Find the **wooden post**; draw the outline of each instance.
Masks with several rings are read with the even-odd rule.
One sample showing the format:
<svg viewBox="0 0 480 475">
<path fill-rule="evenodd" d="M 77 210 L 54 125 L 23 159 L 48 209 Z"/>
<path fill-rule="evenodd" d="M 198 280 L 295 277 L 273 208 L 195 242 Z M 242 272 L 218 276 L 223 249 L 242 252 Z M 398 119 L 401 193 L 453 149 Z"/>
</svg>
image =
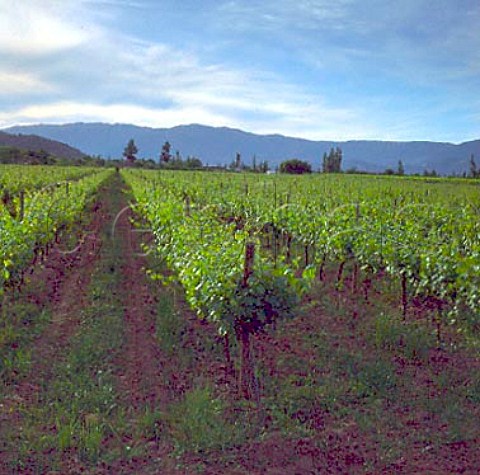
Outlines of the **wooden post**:
<svg viewBox="0 0 480 475">
<path fill-rule="evenodd" d="M 185 195 L 185 215 L 188 217 L 190 217 L 190 199 L 188 195 Z"/>
<path fill-rule="evenodd" d="M 244 272 L 242 284 L 244 288 L 248 287 L 248 281 L 250 277 L 253 273 L 253 268 L 255 252 L 255 244 L 252 242 L 247 242 L 246 244 L 245 253 Z"/>
<path fill-rule="evenodd" d="M 272 228 L 272 237 L 274 249 L 274 266 L 276 269 L 277 265 L 277 261 L 278 245 L 278 237 L 277 230 L 275 225 L 273 225 Z"/>
<path fill-rule="evenodd" d="M 246 400 L 258 400 L 259 396 L 255 378 L 254 363 L 252 347 L 251 334 L 252 330 L 249 322 L 239 321 L 237 327 L 237 338 L 240 344 L 241 358 L 240 381 L 239 385 L 241 393 Z M 242 286 L 247 289 L 249 279 L 253 273 L 253 268 L 255 252 L 255 244 L 251 242 L 247 242 L 245 252 L 244 273 L 243 275 Z"/>
<path fill-rule="evenodd" d="M 357 261 L 355 259 L 353 267 L 352 276 L 351 290 L 353 294 L 356 294 L 357 290 L 357 286 L 358 276 L 359 266 Z"/>
<path fill-rule="evenodd" d="M 289 263 L 291 262 L 291 248 L 292 238 L 290 234 L 287 234 L 286 249 L 286 262 Z"/>
<path fill-rule="evenodd" d="M 402 273 L 401 279 L 402 295 L 402 314 L 404 322 L 406 320 L 407 310 L 408 301 L 407 292 L 407 281 L 405 273 Z"/>
<path fill-rule="evenodd" d="M 325 277 L 324 271 L 324 267 L 326 262 L 326 252 L 324 251 L 322 258 L 321 264 L 320 265 L 318 277 L 320 281 L 323 281 Z"/>
<path fill-rule="evenodd" d="M 20 208 L 19 219 L 21 222 L 24 218 L 25 210 L 25 193 L 22 189 L 22 191 L 20 191 Z"/>
</svg>

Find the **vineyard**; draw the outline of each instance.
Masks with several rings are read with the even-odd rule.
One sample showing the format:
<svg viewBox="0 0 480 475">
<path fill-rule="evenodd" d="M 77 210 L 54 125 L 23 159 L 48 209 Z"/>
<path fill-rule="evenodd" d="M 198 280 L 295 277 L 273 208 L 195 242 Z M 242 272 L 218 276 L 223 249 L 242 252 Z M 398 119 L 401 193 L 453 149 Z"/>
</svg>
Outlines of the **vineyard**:
<svg viewBox="0 0 480 475">
<path fill-rule="evenodd" d="M 47 253 L 51 242 L 58 238 L 58 233 L 80 218 L 84 210 L 86 202 L 110 172 L 93 173 L 93 170 L 75 169 L 65 169 L 31 168 L 26 172 L 22 166 L 3 167 L 0 179 L 0 192 L 2 196 L 2 205 L 0 209 L 0 248 L 2 259 L 2 271 L 0 275 L 0 292 L 4 292 L 6 285 L 19 285 L 23 280 L 23 272 L 29 263 L 34 263 L 40 253 Z"/>
<path fill-rule="evenodd" d="M 97 168 L 1 166 L 0 171 L 0 376 L 0 465 L 5 473 L 365 473 L 477 473 L 480 469 L 480 186 L 479 180 L 328 174 L 302 176 Z"/>
<path fill-rule="evenodd" d="M 139 213 L 146 218 L 157 239 L 158 250 L 172 269 L 177 269 L 190 304 L 203 316 L 218 323 L 222 333 L 232 326 L 233 309 L 223 305 L 236 305 L 238 288 L 244 263 L 243 256 L 248 242 L 258 250 L 252 272 L 261 285 L 268 279 L 264 272 L 285 279 L 284 285 L 301 294 L 315 278 L 323 281 L 325 268 L 337 264 L 337 287 L 343 287 L 345 279 L 345 266 L 350 265 L 352 291 L 356 291 L 363 285 L 366 299 L 368 289 L 365 285 L 381 272 L 398 283 L 403 319 L 407 318 L 409 302 L 414 298 L 435 305 L 437 324 L 456 323 L 459 331 L 466 330 L 465 326 L 479 318 L 480 298 L 480 190 L 477 182 L 463 187 L 450 181 L 427 183 L 415 179 L 393 180 L 388 178 L 328 177 L 267 179 L 253 175 L 243 177 L 219 175 L 212 177 L 206 187 L 203 174 L 156 174 L 128 171 L 125 179 L 131 185 Z"/>
</svg>

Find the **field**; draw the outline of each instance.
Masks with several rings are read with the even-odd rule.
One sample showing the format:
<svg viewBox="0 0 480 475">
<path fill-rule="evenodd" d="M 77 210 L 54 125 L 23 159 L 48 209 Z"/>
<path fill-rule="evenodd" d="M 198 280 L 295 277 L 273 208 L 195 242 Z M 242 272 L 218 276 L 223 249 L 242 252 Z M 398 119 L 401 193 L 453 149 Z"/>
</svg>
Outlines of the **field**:
<svg viewBox="0 0 480 475">
<path fill-rule="evenodd" d="M 319 474 L 480 473 L 480 184 L 479 180 L 330 174 L 302 176 L 122 169 L 1 166 L 0 171 L 0 473 Z"/>
</svg>

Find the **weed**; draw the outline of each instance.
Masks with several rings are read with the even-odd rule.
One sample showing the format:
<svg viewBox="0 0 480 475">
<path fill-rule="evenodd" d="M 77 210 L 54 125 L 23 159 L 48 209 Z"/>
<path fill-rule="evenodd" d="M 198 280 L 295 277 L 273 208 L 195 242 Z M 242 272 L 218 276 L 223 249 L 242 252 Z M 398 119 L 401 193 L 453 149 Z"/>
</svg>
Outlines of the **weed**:
<svg viewBox="0 0 480 475">
<path fill-rule="evenodd" d="M 356 396 L 363 397 L 390 398 L 392 396 L 397 384 L 395 370 L 391 363 L 388 362 L 381 359 L 376 360 L 376 361 L 364 363 L 363 367 L 359 367 L 351 388 Z"/>
<path fill-rule="evenodd" d="M 137 429 L 142 436 L 149 440 L 160 440 L 162 433 L 162 422 L 163 414 L 158 410 L 153 409 L 148 405 L 146 405 L 143 413 L 139 417 L 137 421 Z"/>
<path fill-rule="evenodd" d="M 379 349 L 395 350 L 402 342 L 402 338 L 404 333 L 403 329 L 399 321 L 391 316 L 382 312 L 375 318 L 375 329 L 374 336 L 375 346 Z"/>
<path fill-rule="evenodd" d="M 406 358 L 414 360 L 426 361 L 430 350 L 435 347 L 435 337 L 426 327 L 418 323 L 411 323 L 407 324 L 399 320 L 398 317 L 386 314 L 382 312 L 375 318 L 374 338 L 374 342 L 377 349 L 382 349 L 403 354 Z"/>
<path fill-rule="evenodd" d="M 404 339 L 403 351 L 405 356 L 410 359 L 416 359 L 425 362 L 428 358 L 430 350 L 436 346 L 434 335 L 423 326 L 418 324 L 416 325 L 409 325 L 408 330 L 405 334 Z"/>
<path fill-rule="evenodd" d="M 473 403 L 478 404 L 480 404 L 480 375 L 477 373 L 472 379 L 467 386 L 465 391 L 465 395 L 467 399 Z"/>
<path fill-rule="evenodd" d="M 80 451 L 86 460 L 92 463 L 96 463 L 99 459 L 102 441 L 104 437 L 104 425 L 98 415 L 94 414 L 87 414 L 84 419 L 84 423 L 79 434 L 79 439 L 78 443 Z"/>
<path fill-rule="evenodd" d="M 238 431 L 234 425 L 227 422 L 224 416 L 225 406 L 222 400 L 213 396 L 212 391 L 208 386 L 187 392 L 183 400 L 170 406 L 169 410 L 165 416 L 165 420 L 169 433 L 175 444 L 177 451 L 181 453 L 187 451 L 201 452 L 211 449 L 223 449 L 233 443 L 238 435 Z"/>
<path fill-rule="evenodd" d="M 184 330 L 184 325 L 178 313 L 175 311 L 171 297 L 168 292 L 164 292 L 159 296 L 159 300 L 157 308 L 156 331 L 156 337 L 163 351 L 165 351 L 169 356 L 173 355 L 178 348 L 181 342 L 182 334 Z"/>
</svg>

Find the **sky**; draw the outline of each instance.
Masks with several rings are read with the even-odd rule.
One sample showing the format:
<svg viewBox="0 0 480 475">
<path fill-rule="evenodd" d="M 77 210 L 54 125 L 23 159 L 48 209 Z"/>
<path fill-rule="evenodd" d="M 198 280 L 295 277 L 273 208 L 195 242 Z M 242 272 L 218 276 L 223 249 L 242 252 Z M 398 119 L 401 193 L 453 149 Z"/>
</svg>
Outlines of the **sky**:
<svg viewBox="0 0 480 475">
<path fill-rule="evenodd" d="M 480 0 L 250 0 L 0 0 L 0 128 L 21 124 L 88 122 L 128 123 L 152 127 L 169 127 L 191 123 L 232 127 L 260 134 L 274 133 L 316 140 L 428 140 L 457 143 L 480 138 Z"/>
</svg>

